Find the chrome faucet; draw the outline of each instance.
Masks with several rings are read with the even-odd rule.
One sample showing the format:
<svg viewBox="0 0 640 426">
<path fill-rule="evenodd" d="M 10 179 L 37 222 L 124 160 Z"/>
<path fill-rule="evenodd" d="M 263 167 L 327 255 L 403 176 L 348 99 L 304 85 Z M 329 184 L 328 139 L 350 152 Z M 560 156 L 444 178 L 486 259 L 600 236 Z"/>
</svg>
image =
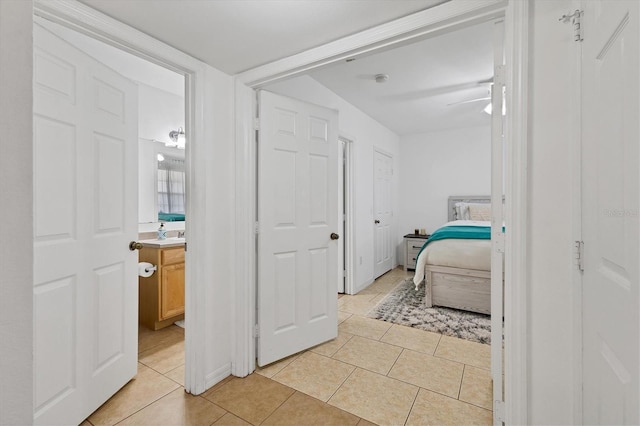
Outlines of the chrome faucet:
<svg viewBox="0 0 640 426">
<path fill-rule="evenodd" d="M 184 238 L 185 235 L 185 231 L 178 231 L 177 236 L 179 238 Z"/>
</svg>

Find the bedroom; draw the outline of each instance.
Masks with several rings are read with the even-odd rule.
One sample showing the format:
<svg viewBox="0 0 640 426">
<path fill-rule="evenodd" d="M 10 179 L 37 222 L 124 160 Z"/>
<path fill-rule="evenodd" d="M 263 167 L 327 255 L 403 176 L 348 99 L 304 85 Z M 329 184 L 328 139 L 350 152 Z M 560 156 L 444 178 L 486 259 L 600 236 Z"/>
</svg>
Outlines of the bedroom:
<svg viewBox="0 0 640 426">
<path fill-rule="evenodd" d="M 487 195 L 491 193 L 491 116 L 482 111 L 487 107 L 493 69 L 493 21 L 480 24 L 385 52 L 349 60 L 317 70 L 307 75 L 266 86 L 266 90 L 339 110 L 340 136 L 350 141 L 354 177 L 351 191 L 345 191 L 348 199 L 351 194 L 354 212 L 346 218 L 353 221 L 353 251 L 345 246 L 347 259 L 351 254 L 353 270 L 346 269 L 354 284 L 347 285 L 346 294 L 355 294 L 369 286 L 374 280 L 396 266 L 405 266 L 405 235 L 414 233 L 416 229 L 430 233 L 448 221 L 448 196 L 471 195 Z M 373 157 L 381 154 L 392 161 L 389 187 L 384 191 L 377 190 Z M 385 217 L 374 212 L 379 204 L 375 194 L 388 194 L 391 213 Z M 385 267 L 379 270 L 377 255 L 380 251 L 388 253 L 390 258 Z M 390 228 L 390 238 L 386 241 L 376 232 L 383 224 Z M 381 83 L 376 82 L 376 74 L 387 74 Z M 388 247 L 378 248 L 386 243 Z"/>
</svg>

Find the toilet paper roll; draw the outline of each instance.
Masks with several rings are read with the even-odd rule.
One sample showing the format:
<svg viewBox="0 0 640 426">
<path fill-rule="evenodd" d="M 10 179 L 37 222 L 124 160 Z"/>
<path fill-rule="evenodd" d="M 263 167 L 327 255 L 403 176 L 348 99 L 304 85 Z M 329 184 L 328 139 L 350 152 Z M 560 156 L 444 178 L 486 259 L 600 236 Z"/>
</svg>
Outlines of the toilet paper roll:
<svg viewBox="0 0 640 426">
<path fill-rule="evenodd" d="M 139 266 L 138 264 L 139 269 L 138 273 L 140 277 L 148 277 L 152 276 L 157 268 L 156 267 L 156 266 L 150 263 L 146 262 L 139 262 Z"/>
</svg>

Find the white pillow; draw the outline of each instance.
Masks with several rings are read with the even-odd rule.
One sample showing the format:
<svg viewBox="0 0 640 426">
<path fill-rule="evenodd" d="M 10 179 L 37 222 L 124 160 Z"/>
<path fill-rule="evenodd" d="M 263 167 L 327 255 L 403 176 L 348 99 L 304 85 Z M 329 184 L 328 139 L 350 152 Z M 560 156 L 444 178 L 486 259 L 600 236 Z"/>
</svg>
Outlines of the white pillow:
<svg viewBox="0 0 640 426">
<path fill-rule="evenodd" d="M 491 221 L 491 203 L 468 203 L 469 218 L 470 220 L 479 221 Z"/>
<path fill-rule="evenodd" d="M 470 220 L 469 207 L 469 203 L 463 202 L 458 202 L 456 203 L 455 204 L 456 220 Z"/>
</svg>

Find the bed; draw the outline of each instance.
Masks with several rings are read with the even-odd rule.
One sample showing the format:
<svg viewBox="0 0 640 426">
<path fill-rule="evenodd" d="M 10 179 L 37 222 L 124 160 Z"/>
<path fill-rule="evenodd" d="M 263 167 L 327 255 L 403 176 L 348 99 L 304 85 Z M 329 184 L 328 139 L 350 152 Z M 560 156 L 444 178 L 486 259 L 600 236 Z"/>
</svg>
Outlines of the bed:
<svg viewBox="0 0 640 426">
<path fill-rule="evenodd" d="M 457 196 L 448 198 L 448 223 L 434 231 L 418 256 L 413 280 L 417 290 L 421 282 L 425 284 L 425 307 L 441 306 L 486 314 L 491 314 L 491 257 L 490 196 Z"/>
</svg>

